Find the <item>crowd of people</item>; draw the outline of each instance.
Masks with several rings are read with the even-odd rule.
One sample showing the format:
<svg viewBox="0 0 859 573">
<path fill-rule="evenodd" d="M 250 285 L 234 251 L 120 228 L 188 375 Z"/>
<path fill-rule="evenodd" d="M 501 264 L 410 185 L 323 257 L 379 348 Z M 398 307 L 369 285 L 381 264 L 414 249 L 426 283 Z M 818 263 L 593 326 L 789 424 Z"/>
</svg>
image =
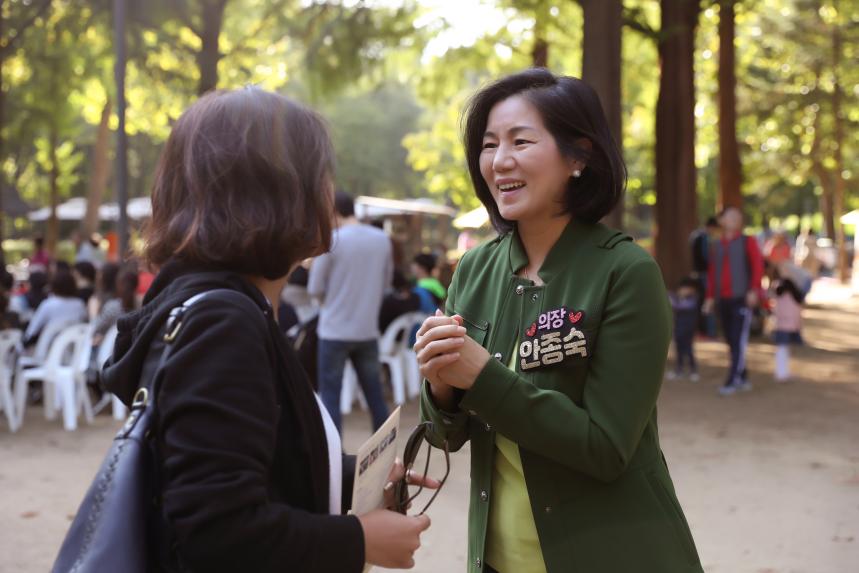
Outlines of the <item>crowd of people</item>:
<svg viewBox="0 0 859 573">
<path fill-rule="evenodd" d="M 138 264 L 131 262 L 127 263 L 107 262 L 97 240 L 88 241 L 77 250 L 73 261 L 52 258 L 45 249 L 43 240 L 36 236 L 32 255 L 16 270 L 21 274 L 18 278 L 7 270 L 3 269 L 0 284 L 0 327 L 7 329 L 19 329 L 23 332 L 18 355 L 30 355 L 45 331 L 57 335 L 58 327 L 79 323 L 92 323 L 92 345 L 97 348 L 105 335 L 121 316 L 138 308 L 140 297 Z M 89 374 L 93 392 L 99 395 L 103 393 L 96 375 L 99 366 L 93 362 Z M 41 400 L 41 391 L 37 388 L 31 394 L 31 400 Z"/>
<path fill-rule="evenodd" d="M 773 377 L 777 383 L 790 380 L 790 345 L 802 345 L 800 309 L 820 268 L 815 235 L 807 227 L 797 238 L 793 249 L 784 230 L 777 230 L 761 238 L 743 233 L 743 214 L 738 208 L 728 207 L 717 216 L 710 217 L 702 228 L 695 231 L 690 238 L 690 244 L 693 273 L 681 281 L 669 295 L 674 315 L 674 336 L 675 366 L 665 374 L 670 380 L 685 377 L 694 382 L 700 380 L 694 353 L 694 342 L 697 335 L 714 339 L 720 330 L 729 348 L 730 365 L 719 393 L 724 396 L 752 389 L 746 366 L 746 356 L 749 336 L 764 333 L 767 321 L 776 347 Z"/>
</svg>

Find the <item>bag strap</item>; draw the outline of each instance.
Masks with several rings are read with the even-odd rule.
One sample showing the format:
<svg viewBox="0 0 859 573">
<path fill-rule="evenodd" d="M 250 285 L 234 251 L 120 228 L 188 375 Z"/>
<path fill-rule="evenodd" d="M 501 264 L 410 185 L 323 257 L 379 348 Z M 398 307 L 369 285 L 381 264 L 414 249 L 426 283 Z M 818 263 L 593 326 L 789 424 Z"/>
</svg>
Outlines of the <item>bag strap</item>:
<svg viewBox="0 0 859 573">
<path fill-rule="evenodd" d="M 206 299 L 213 298 L 234 303 L 238 306 L 253 307 L 255 312 L 264 318 L 263 314 L 257 305 L 248 295 L 236 290 L 225 288 L 219 288 L 198 293 L 188 298 L 185 302 L 171 310 L 165 324 L 165 333 L 163 337 L 164 347 L 157 366 L 150 377 L 139 386 L 133 398 L 129 417 L 116 437 L 127 437 L 134 427 L 142 412 L 150 407 L 154 413 L 156 407 L 156 400 L 164 367 L 174 348 L 173 342 L 181 330 L 184 318 L 194 305 Z"/>
</svg>

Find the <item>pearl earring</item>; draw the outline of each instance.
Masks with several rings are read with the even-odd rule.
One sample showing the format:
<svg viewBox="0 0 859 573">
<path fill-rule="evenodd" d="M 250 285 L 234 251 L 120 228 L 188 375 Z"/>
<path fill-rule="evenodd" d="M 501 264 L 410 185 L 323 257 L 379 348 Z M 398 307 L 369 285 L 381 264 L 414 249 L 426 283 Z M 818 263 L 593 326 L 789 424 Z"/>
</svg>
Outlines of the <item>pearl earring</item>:
<svg viewBox="0 0 859 573">
<path fill-rule="evenodd" d="M 577 169 L 572 172 L 572 176 L 575 178 L 579 178 L 580 177 L 582 173 L 581 170 Z"/>
</svg>

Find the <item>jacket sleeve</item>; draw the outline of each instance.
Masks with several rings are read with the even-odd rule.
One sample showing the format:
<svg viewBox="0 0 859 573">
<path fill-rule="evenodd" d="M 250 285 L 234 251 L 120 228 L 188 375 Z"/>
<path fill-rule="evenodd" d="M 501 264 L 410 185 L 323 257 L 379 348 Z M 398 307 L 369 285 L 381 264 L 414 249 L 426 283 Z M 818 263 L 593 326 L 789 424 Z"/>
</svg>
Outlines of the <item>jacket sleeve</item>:
<svg viewBox="0 0 859 573">
<path fill-rule="evenodd" d="M 450 451 L 458 451 L 468 439 L 468 415 L 458 407 L 455 412 L 450 412 L 440 409 L 435 403 L 431 395 L 429 381 L 423 380 L 420 401 L 421 420 L 432 422 L 433 431 L 428 436 L 430 443 L 437 447 L 441 447 L 444 440 L 448 440 L 448 447 Z M 445 312 L 449 317 L 454 315 L 454 304 L 456 297 L 457 286 L 461 276 L 465 262 L 466 256 L 463 256 L 453 276 L 448 290 L 445 308 Z M 458 399 L 461 399 L 461 391 L 456 390 Z"/>
<path fill-rule="evenodd" d="M 623 473 L 635 451 L 655 406 L 661 384 L 670 336 L 671 316 L 660 270 L 653 259 L 638 260 L 626 268 L 609 288 L 602 321 L 585 382 L 582 406 L 578 406 L 565 394 L 552 390 L 540 389 L 496 360 L 490 360 L 460 403 L 461 408 L 474 413 L 501 433 L 524 448 L 605 482 L 613 481 Z"/>
<path fill-rule="evenodd" d="M 267 350 L 268 328 L 262 319 L 251 319 L 243 309 L 228 307 L 217 301 L 201 301 L 187 317 L 173 344 L 175 348 L 165 366 L 158 402 L 163 511 L 177 538 L 179 554 L 192 571 L 232 571 L 361 572 L 364 555 L 363 531 L 357 517 L 314 514 L 269 498 L 269 485 L 279 418 L 273 360 Z"/>
</svg>

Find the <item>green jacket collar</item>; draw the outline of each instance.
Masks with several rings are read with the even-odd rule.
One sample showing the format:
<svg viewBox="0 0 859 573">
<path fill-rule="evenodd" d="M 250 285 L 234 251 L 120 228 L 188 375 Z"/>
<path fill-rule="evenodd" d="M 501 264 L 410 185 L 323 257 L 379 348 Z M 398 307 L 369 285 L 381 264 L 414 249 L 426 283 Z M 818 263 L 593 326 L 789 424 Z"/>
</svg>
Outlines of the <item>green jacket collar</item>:
<svg viewBox="0 0 859 573">
<path fill-rule="evenodd" d="M 570 261 L 584 248 L 595 246 L 601 248 L 613 248 L 620 240 L 630 240 L 624 233 L 606 227 L 600 223 L 593 224 L 582 222 L 572 218 L 548 254 L 538 273 L 540 277 L 545 283 L 549 283 L 557 274 L 565 269 Z M 509 261 L 511 274 L 515 274 L 528 263 L 528 257 L 520 238 L 516 229 L 513 229 L 509 243 Z"/>
</svg>

